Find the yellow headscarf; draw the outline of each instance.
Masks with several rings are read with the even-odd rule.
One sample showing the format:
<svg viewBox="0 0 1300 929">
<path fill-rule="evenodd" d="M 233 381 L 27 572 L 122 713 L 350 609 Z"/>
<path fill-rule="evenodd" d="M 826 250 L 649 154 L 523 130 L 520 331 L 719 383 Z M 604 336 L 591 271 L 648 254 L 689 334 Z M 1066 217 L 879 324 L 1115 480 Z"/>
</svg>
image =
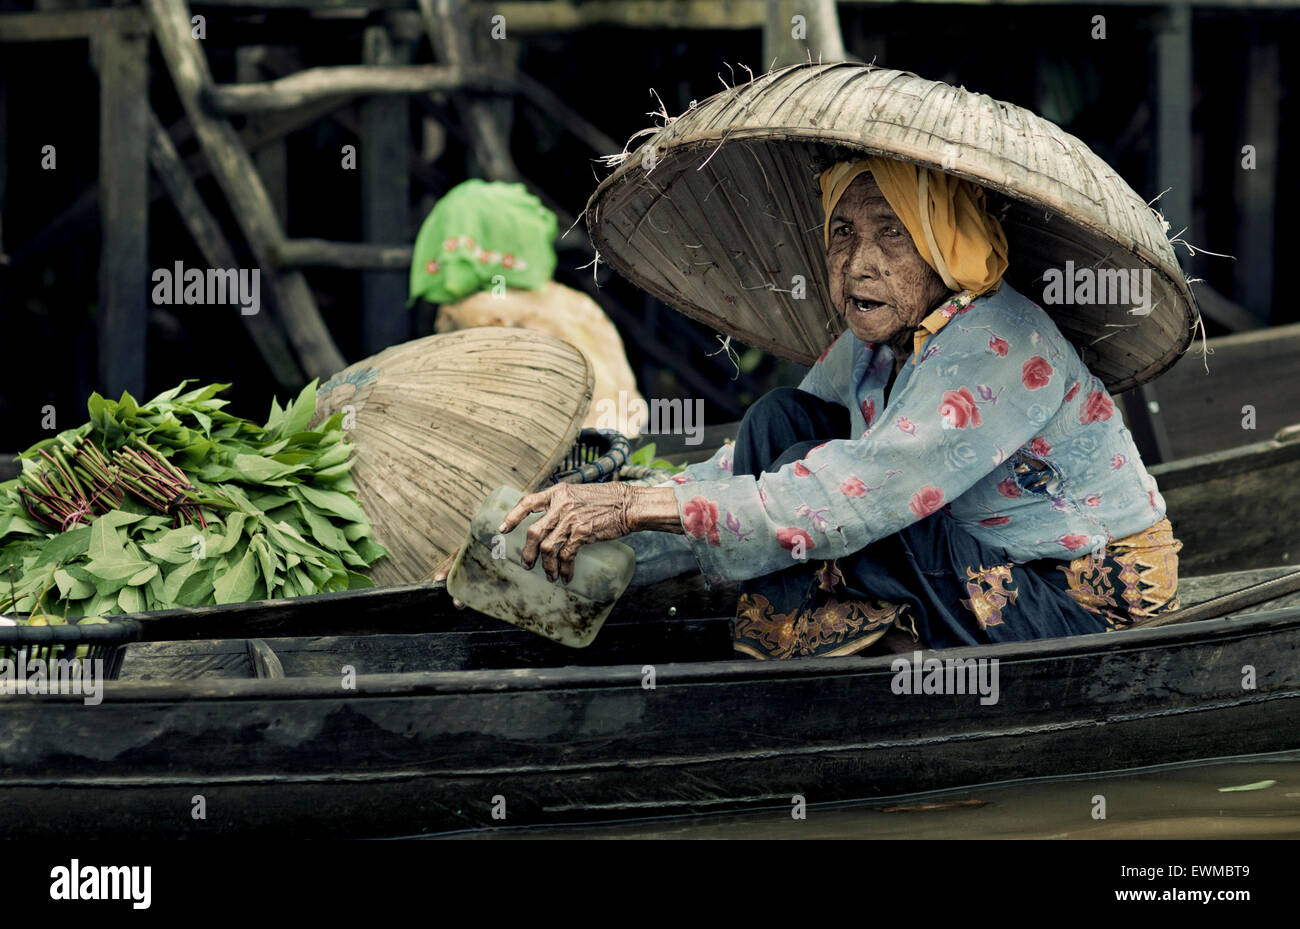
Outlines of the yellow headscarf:
<svg viewBox="0 0 1300 929">
<path fill-rule="evenodd" d="M 856 177 L 870 170 L 885 198 L 909 232 L 921 257 L 938 273 L 950 291 L 971 291 L 974 297 L 997 289 L 1008 265 L 1006 237 L 998 220 L 986 211 L 984 189 L 967 180 L 896 159 L 871 158 L 839 163 L 823 172 L 820 181 L 825 218 L 824 235 L 829 249 L 831 211 Z"/>
</svg>

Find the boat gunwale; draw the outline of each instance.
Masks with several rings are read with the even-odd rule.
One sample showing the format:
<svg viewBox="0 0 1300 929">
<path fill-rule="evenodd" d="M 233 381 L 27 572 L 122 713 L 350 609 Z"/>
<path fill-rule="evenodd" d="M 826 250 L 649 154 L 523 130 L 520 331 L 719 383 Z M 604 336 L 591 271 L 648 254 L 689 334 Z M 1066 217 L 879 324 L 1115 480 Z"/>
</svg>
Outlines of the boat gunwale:
<svg viewBox="0 0 1300 929">
<path fill-rule="evenodd" d="M 325 699 L 352 700 L 589 689 L 640 685 L 647 666 L 640 664 L 507 668 L 446 671 L 425 671 L 356 675 L 354 688 L 342 689 L 338 675 L 256 679 L 221 678 L 178 681 L 104 681 L 103 700 L 118 703 L 155 703 Z M 997 659 L 1000 666 L 1082 656 L 1157 650 L 1174 645 L 1189 647 L 1214 641 L 1265 636 L 1290 629 L 1300 629 L 1300 605 L 1286 608 L 1179 624 L 1057 638 L 933 650 L 917 649 L 927 659 Z M 811 678 L 829 678 L 893 672 L 892 664 L 901 656 L 911 660 L 913 652 L 870 657 L 804 658 L 760 662 L 749 658 L 654 663 L 656 687 Z M 29 706 L 83 701 L 82 695 L 38 695 L 35 704 L 16 695 L 0 696 L 0 706 Z"/>
</svg>

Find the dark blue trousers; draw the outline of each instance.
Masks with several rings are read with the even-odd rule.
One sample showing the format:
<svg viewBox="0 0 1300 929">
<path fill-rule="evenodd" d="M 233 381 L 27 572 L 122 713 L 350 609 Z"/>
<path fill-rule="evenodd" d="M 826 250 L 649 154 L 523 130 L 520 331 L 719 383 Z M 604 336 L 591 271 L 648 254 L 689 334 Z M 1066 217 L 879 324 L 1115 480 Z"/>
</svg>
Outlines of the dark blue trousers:
<svg viewBox="0 0 1300 929">
<path fill-rule="evenodd" d="M 851 605 L 856 601 L 881 601 L 898 606 L 898 625 L 916 632 L 922 645 L 935 648 L 1102 632 L 1108 628 L 1103 618 L 1084 609 L 1069 595 L 1062 561 L 1048 559 L 1022 564 L 1012 563 L 1005 552 L 976 539 L 943 509 L 853 554 L 830 562 L 809 561 L 742 584 L 742 607 L 755 622 L 737 624 L 738 647 L 746 629 L 767 631 L 785 623 L 795 630 L 832 623 L 839 632 L 822 632 L 811 645 L 783 655 L 774 652 L 772 635 L 752 633 L 744 651 L 785 658 L 800 654 L 851 654 L 854 633 L 875 640 L 871 621 L 855 623 Z M 845 408 L 794 388 L 776 388 L 748 409 L 735 442 L 734 473 L 755 476 L 804 457 L 813 447 L 828 440 L 849 437 L 850 417 Z"/>
</svg>

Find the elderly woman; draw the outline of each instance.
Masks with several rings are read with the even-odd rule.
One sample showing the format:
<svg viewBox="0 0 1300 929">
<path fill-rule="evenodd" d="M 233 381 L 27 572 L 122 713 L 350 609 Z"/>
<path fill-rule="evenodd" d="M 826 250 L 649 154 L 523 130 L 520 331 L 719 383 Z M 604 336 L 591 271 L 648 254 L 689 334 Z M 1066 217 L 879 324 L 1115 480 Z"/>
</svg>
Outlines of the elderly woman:
<svg viewBox="0 0 1300 929">
<path fill-rule="evenodd" d="M 638 554 L 638 583 L 698 566 L 709 580 L 743 580 L 734 633 L 737 650 L 763 659 L 860 653 L 894 626 L 932 648 L 1100 632 L 1176 607 L 1177 552 L 1165 506 L 1107 392 L 1044 310 L 1001 281 L 1008 262 L 1006 239 L 997 220 L 985 210 L 984 190 L 970 182 L 896 160 L 876 158 L 837 164 L 820 176 L 831 298 L 848 328 L 812 367 L 798 389 L 775 389 L 748 409 L 735 442 L 661 487 L 562 484 L 525 497 L 501 526 L 508 532 L 529 512 L 546 511 L 528 532 L 525 565 L 540 557 L 549 577 L 569 578 L 575 553 L 589 541 L 625 538 Z"/>
</svg>

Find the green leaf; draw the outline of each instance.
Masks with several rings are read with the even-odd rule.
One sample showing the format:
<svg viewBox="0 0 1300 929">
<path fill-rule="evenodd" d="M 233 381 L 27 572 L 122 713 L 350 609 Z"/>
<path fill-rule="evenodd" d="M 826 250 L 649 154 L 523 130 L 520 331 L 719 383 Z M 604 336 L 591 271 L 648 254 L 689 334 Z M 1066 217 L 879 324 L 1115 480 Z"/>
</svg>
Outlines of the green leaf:
<svg viewBox="0 0 1300 929">
<path fill-rule="evenodd" d="M 358 555 L 369 565 L 388 555 L 386 548 L 373 540 L 374 539 L 364 538 L 355 543 L 353 547 Z"/>
<path fill-rule="evenodd" d="M 366 521 L 366 516 L 358 503 L 343 493 L 331 490 L 320 490 L 304 484 L 297 487 L 296 492 L 300 493 L 307 501 L 317 508 L 323 510 L 350 522 L 359 522 Z"/>
<path fill-rule="evenodd" d="M 256 554 L 269 596 L 277 584 L 277 576 L 276 559 L 264 534 L 260 534 L 252 538 L 250 545 L 250 552 Z"/>
<path fill-rule="evenodd" d="M 90 543 L 92 527 L 82 527 L 58 534 L 45 543 L 42 549 L 42 560 L 47 566 L 56 563 L 65 563 L 85 554 Z"/>
<path fill-rule="evenodd" d="M 181 584 L 174 599 L 177 604 L 188 606 L 195 606 L 213 602 L 213 584 L 212 579 L 213 569 L 209 566 L 205 566 L 200 562 L 196 562 L 200 567 Z"/>
<path fill-rule="evenodd" d="M 14 513 L 7 516 L 0 516 L 0 538 L 12 534 L 44 535 L 44 531 L 38 524 L 34 524 L 25 513 Z"/>
<path fill-rule="evenodd" d="M 149 567 L 157 567 L 148 562 L 123 555 L 109 555 L 101 558 L 93 558 L 86 566 L 87 570 L 99 580 L 112 581 L 120 580 L 124 582 L 138 575 Z"/>
<path fill-rule="evenodd" d="M 340 490 L 349 489 L 354 489 L 351 485 L 343 486 L 338 483 L 347 478 L 354 463 L 350 461 L 332 467 L 316 471 L 313 475 L 313 481 L 314 485 L 330 484 L 339 485 L 332 488 Z"/>
<path fill-rule="evenodd" d="M 280 425 L 279 431 L 280 435 L 290 435 L 304 431 L 314 414 L 316 406 L 316 392 L 318 381 L 314 379 L 305 386 L 294 402 L 285 412 L 284 418 Z"/>
<path fill-rule="evenodd" d="M 276 542 L 279 548 L 287 552 L 293 552 L 308 559 L 324 554 L 320 549 L 306 541 L 299 532 L 285 521 L 268 522 L 266 526 L 270 540 Z"/>
<path fill-rule="evenodd" d="M 229 388 L 231 384 L 227 383 L 223 384 L 217 383 L 198 388 L 176 398 L 177 403 L 181 405 L 194 405 L 209 400 L 219 393 Z"/>
<path fill-rule="evenodd" d="M 272 397 L 269 415 L 264 427 L 267 432 L 276 432 L 284 418 L 284 411 L 279 407 L 277 398 Z"/>
<path fill-rule="evenodd" d="M 144 596 L 139 588 L 127 586 L 121 589 L 117 598 L 118 605 L 123 612 L 130 613 L 142 612 L 144 608 Z"/>
<path fill-rule="evenodd" d="M 166 579 L 164 573 L 160 570 L 148 583 L 145 588 L 146 602 L 146 609 L 153 609 L 162 608 L 169 603 L 164 594 Z"/>
<path fill-rule="evenodd" d="M 146 404 L 147 408 L 156 408 L 169 403 L 177 397 L 189 380 L 183 380 L 180 384 L 156 396 Z"/>
<path fill-rule="evenodd" d="M 140 586 L 147 583 L 159 574 L 159 568 L 157 564 L 149 564 L 146 568 L 128 579 L 128 585 L 133 587 Z"/>
<path fill-rule="evenodd" d="M 270 456 L 272 460 L 285 465 L 300 465 L 305 462 L 314 461 L 319 457 L 314 450 L 306 449 L 295 449 L 286 451 Z"/>
<path fill-rule="evenodd" d="M 267 513 L 280 507 L 296 503 L 295 499 L 285 494 L 269 493 L 264 493 L 250 496 L 250 501 L 255 508 Z"/>
<path fill-rule="evenodd" d="M 255 554 L 251 551 L 246 551 L 238 563 L 214 580 L 213 587 L 217 604 L 240 602 L 248 600 L 252 593 L 257 577 L 258 564 Z"/>
<path fill-rule="evenodd" d="M 263 457 L 259 455 L 240 454 L 234 456 L 231 466 L 237 474 L 234 479 L 246 483 L 257 483 L 281 478 L 302 470 L 300 466 L 281 463 L 270 458 Z"/>
<path fill-rule="evenodd" d="M 145 517 L 133 525 L 129 531 L 132 534 L 154 531 L 172 526 L 173 519 L 163 515 L 154 515 Z"/>
<path fill-rule="evenodd" d="M 372 579 L 362 574 L 351 571 L 347 572 L 348 590 L 373 588 L 375 584 Z"/>
<path fill-rule="evenodd" d="M 338 443 L 321 454 L 316 464 L 318 471 L 328 469 L 348 462 L 351 451 L 350 445 L 346 443 Z"/>
<path fill-rule="evenodd" d="M 62 599 L 83 599 L 93 596 L 96 591 L 93 584 L 75 577 L 67 570 L 61 569 L 54 573 L 54 579 Z"/>
<path fill-rule="evenodd" d="M 113 510 L 95 519 L 90 526 L 90 538 L 87 552 L 93 558 L 117 554 L 123 551 L 123 539 L 119 532 L 120 527 L 141 520 L 143 515 L 129 512 L 125 510 Z"/>
<path fill-rule="evenodd" d="M 101 593 L 92 598 L 85 604 L 83 615 L 108 615 L 121 612 L 117 592 L 108 593 Z"/>
<path fill-rule="evenodd" d="M 305 504 L 300 503 L 299 508 L 316 542 L 324 549 L 337 551 L 349 547 L 343 533 L 328 519 Z"/>
<path fill-rule="evenodd" d="M 92 392 L 87 402 L 87 406 L 92 425 L 101 432 L 106 432 L 108 424 L 112 419 L 108 409 L 108 401 L 96 392 Z"/>
<path fill-rule="evenodd" d="M 295 596 L 308 595 L 317 592 L 315 585 L 301 565 L 286 573 L 286 591 L 292 583 L 294 593 L 289 595 Z"/>
<path fill-rule="evenodd" d="M 195 526 L 182 526 L 157 537 L 154 541 L 142 544 L 143 550 L 156 560 L 178 565 L 194 560 L 199 550 L 199 540 L 204 539 L 204 534 Z M 205 546 L 215 540 L 204 541 Z M 242 519 L 243 514 L 235 514 Z M 214 539 L 223 541 L 219 536 Z"/>
<path fill-rule="evenodd" d="M 333 568 L 326 566 L 317 566 L 312 564 L 310 559 L 305 564 L 307 573 L 318 589 L 326 586 L 335 572 Z"/>
<path fill-rule="evenodd" d="M 205 567 L 203 563 L 197 560 L 192 560 L 176 568 L 167 574 L 162 588 L 161 599 L 167 602 L 178 602 L 181 588 L 197 571 L 210 571 L 210 567 Z"/>
<path fill-rule="evenodd" d="M 227 515 L 224 521 L 225 525 L 225 533 L 215 545 L 209 545 L 208 550 L 209 557 L 228 553 L 234 548 L 244 534 L 244 525 L 248 517 L 242 512 L 236 511 Z"/>
<path fill-rule="evenodd" d="M 139 411 L 139 407 L 134 398 L 129 392 L 124 391 L 119 399 L 116 417 L 121 421 L 135 417 Z"/>
<path fill-rule="evenodd" d="M 350 523 L 343 528 L 343 534 L 348 541 L 354 543 L 363 538 L 373 538 L 373 528 L 369 521 L 357 522 Z"/>
</svg>

